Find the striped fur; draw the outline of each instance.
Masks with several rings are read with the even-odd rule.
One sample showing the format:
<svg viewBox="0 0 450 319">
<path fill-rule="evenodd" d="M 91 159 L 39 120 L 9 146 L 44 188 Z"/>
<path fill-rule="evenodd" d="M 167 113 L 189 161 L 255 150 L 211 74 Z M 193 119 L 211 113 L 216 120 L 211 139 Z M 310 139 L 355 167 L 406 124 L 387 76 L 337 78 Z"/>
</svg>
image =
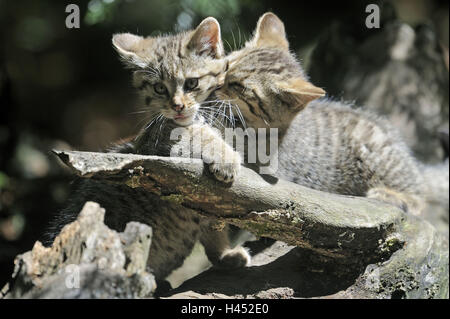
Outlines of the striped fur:
<svg viewBox="0 0 450 319">
<path fill-rule="evenodd" d="M 365 196 L 396 205 L 406 211 L 418 214 L 423 210 L 425 201 L 432 197 L 433 192 L 443 189 L 433 200 L 439 197 L 448 206 L 448 166 L 440 170 L 447 178 L 441 178 L 442 187 L 433 187 L 430 178 L 437 171 L 428 169 L 413 158 L 410 151 L 391 125 L 386 121 L 368 112 L 354 109 L 351 105 L 320 97 L 324 92 L 310 84 L 298 61 L 289 51 L 283 24 L 273 13 L 267 13 L 260 18 L 254 37 L 241 50 L 231 53 L 228 57 L 230 66 L 225 79 L 225 85 L 214 94 L 221 99 L 230 100 L 239 108 L 246 122 L 239 124 L 243 127 L 262 128 L 276 127 L 279 131 L 278 177 L 318 190 L 347 195 Z"/>
<path fill-rule="evenodd" d="M 152 38 L 144 38 L 129 34 L 114 35 L 113 44 L 125 62 L 133 71 L 135 87 L 140 91 L 145 103 L 145 110 L 150 116 L 147 124 L 135 140 L 121 143 L 109 149 L 113 152 L 168 156 L 172 147 L 184 141 L 170 141 L 170 133 L 174 128 L 185 127 L 189 142 L 197 134 L 202 134 L 202 142 L 223 146 L 224 153 L 219 157 L 205 158 L 211 155 L 207 153 L 198 154 L 208 163 L 210 169 L 218 179 L 227 182 L 233 179 L 240 167 L 240 157 L 202 118 L 198 112 L 201 105 L 213 90 L 222 85 L 226 63 L 222 56 L 222 44 L 220 40 L 220 27 L 214 18 L 206 18 L 196 30 L 179 34 Z M 248 264 L 250 258 L 246 250 L 241 247 L 231 248 L 226 227 L 222 230 L 215 226 L 216 222 L 202 217 L 194 211 L 184 207 L 178 203 L 163 199 L 142 190 L 91 179 L 78 179 L 73 186 L 73 192 L 66 207 L 56 217 L 49 230 L 48 245 L 65 225 L 73 221 L 86 201 L 95 201 L 106 209 L 105 222 L 111 228 L 122 231 L 128 221 L 137 221 L 150 225 L 153 230 L 153 235 L 148 262 L 148 266 L 158 280 L 163 280 L 175 269 L 181 266 L 184 260 L 191 252 L 196 240 L 201 242 L 210 261 L 214 264 L 226 267 L 242 267 Z M 192 83 L 197 85 L 187 86 L 188 79 L 196 79 Z M 174 105 L 183 105 L 182 111 L 178 112 Z M 179 120 L 176 115 L 184 115 L 186 119 Z M 225 162 L 224 157 L 233 161 Z M 161 92 L 161 85 L 166 89 Z"/>
</svg>

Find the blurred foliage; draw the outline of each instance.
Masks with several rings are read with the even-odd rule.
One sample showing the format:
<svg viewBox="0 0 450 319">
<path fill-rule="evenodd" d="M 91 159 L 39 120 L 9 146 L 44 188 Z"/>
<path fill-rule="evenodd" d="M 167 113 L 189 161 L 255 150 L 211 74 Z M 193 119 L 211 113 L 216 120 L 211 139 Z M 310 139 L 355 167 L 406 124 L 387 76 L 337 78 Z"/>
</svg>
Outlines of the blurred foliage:
<svg viewBox="0 0 450 319">
<path fill-rule="evenodd" d="M 8 183 L 8 179 L 7 175 L 2 172 L 0 172 L 0 190 L 6 187 L 7 183 Z"/>
<path fill-rule="evenodd" d="M 104 22 L 105 23 L 109 23 L 112 21 L 113 17 L 116 12 L 118 1 L 110 0 L 93 0 L 88 3 L 86 15 L 85 13 L 84 20 L 88 25 L 92 25 Z"/>
</svg>

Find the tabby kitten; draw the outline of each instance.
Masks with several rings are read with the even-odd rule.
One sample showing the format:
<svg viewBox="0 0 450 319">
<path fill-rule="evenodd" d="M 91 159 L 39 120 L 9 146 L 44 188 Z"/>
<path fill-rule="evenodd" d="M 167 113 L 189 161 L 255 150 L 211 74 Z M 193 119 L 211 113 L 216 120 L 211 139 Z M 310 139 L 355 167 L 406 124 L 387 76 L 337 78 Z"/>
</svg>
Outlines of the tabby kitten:
<svg viewBox="0 0 450 319">
<path fill-rule="evenodd" d="M 138 90 L 145 104 L 145 108 L 151 120 L 138 136 L 134 143 L 121 146 L 123 151 L 140 154 L 151 155 L 169 156 L 172 149 L 177 142 L 171 141 L 171 133 L 174 128 L 185 127 L 186 138 L 181 138 L 177 143 L 189 143 L 198 135 L 202 144 L 198 154 L 186 154 L 192 157 L 201 157 L 217 179 L 227 182 L 232 181 L 240 168 L 240 157 L 223 140 L 219 134 L 208 125 L 199 113 L 199 108 L 208 104 L 206 99 L 215 89 L 223 84 L 224 77 L 227 64 L 223 58 L 223 48 L 220 33 L 220 26 L 214 18 L 206 18 L 195 31 L 160 37 L 149 37 L 145 38 L 127 33 L 114 35 L 112 41 L 114 46 L 128 67 L 133 70 L 133 83 Z M 217 145 L 222 152 L 212 152 L 210 145 Z"/>
<path fill-rule="evenodd" d="M 113 36 L 113 44 L 128 67 L 133 70 L 134 83 L 141 92 L 152 120 L 138 136 L 136 140 L 113 147 L 111 151 L 138 154 L 168 156 L 172 148 L 180 143 L 190 142 L 197 134 L 201 134 L 203 146 L 200 154 L 193 154 L 203 158 L 217 179 L 228 182 L 232 180 L 240 169 L 240 157 L 230 146 L 225 143 L 221 136 L 204 122 L 198 112 L 200 106 L 215 88 L 223 84 L 223 75 L 226 67 L 220 35 L 220 26 L 214 18 L 207 18 L 193 31 L 167 36 L 143 38 L 132 34 L 119 34 Z M 230 268 L 246 266 L 250 260 L 248 252 L 240 246 L 231 249 L 228 238 L 227 229 L 221 230 L 214 226 L 212 221 L 202 217 L 192 210 L 139 189 L 133 189 L 127 186 L 109 184 L 100 180 L 88 179 L 80 179 L 75 182 L 75 189 L 66 208 L 60 212 L 54 221 L 51 233 L 51 240 L 57 235 L 62 227 L 74 220 L 86 201 L 95 201 L 106 209 L 105 224 L 114 229 L 122 231 L 128 221 L 138 221 L 149 225 L 154 229 L 148 262 L 150 269 L 158 281 L 163 280 L 175 269 L 181 266 L 184 260 L 191 252 L 195 242 L 199 240 L 203 245 L 209 260 L 214 264 Z M 172 129 L 182 127 L 188 138 L 175 141 L 169 139 Z M 223 152 L 210 152 L 208 147 L 209 143 L 220 145 Z"/>
<path fill-rule="evenodd" d="M 405 210 L 416 214 L 420 213 L 424 205 L 424 200 L 432 196 L 445 198 L 448 206 L 448 166 L 446 171 L 446 193 L 434 194 L 429 186 L 432 182 L 424 170 L 411 155 L 409 150 L 393 129 L 385 120 L 366 112 L 353 109 L 350 105 L 323 98 L 318 100 L 325 92 L 309 83 L 299 63 L 289 51 L 283 23 L 273 13 L 266 13 L 259 19 L 254 37 L 241 50 L 234 52 L 228 56 L 230 62 L 224 86 L 214 93 L 216 97 L 226 100 L 233 100 L 242 113 L 245 123 L 241 123 L 241 127 L 263 128 L 278 127 L 279 144 L 277 177 L 284 179 L 318 190 L 347 195 L 365 196 L 393 204 Z M 445 175 L 441 183 L 445 184 Z"/>
</svg>

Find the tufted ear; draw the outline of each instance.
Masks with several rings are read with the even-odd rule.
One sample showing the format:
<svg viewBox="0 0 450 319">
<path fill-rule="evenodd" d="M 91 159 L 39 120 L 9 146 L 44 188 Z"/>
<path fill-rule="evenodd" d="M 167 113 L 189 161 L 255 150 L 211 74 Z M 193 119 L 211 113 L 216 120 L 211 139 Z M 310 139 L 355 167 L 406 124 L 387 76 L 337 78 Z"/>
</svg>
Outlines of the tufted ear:
<svg viewBox="0 0 450 319">
<path fill-rule="evenodd" d="M 258 21 L 253 40 L 251 42 L 253 46 L 260 47 L 275 47 L 287 50 L 289 49 L 289 45 L 286 37 L 284 25 L 282 21 L 274 14 L 269 12 L 261 16 Z"/>
<path fill-rule="evenodd" d="M 302 110 L 310 102 L 318 98 L 325 96 L 326 92 L 322 89 L 313 85 L 313 84 L 301 78 L 295 78 L 278 84 L 279 89 L 281 94 L 286 95 L 294 99 L 298 103 L 295 103 L 298 110 L 299 106 Z"/>
<path fill-rule="evenodd" d="M 133 65 L 136 65 L 141 67 L 145 67 L 146 63 L 142 57 L 142 53 L 144 52 L 145 46 L 149 45 L 152 40 L 151 38 L 146 38 L 128 33 L 122 33 L 113 35 L 112 42 L 114 47 L 124 61 Z"/>
<path fill-rule="evenodd" d="M 194 31 L 192 36 L 187 45 L 187 49 L 194 52 L 198 55 L 205 55 L 210 56 L 214 58 L 219 58 L 223 57 L 224 53 L 221 37 L 220 25 L 216 19 L 212 17 L 207 17 L 209 18 L 204 19 Z"/>
</svg>

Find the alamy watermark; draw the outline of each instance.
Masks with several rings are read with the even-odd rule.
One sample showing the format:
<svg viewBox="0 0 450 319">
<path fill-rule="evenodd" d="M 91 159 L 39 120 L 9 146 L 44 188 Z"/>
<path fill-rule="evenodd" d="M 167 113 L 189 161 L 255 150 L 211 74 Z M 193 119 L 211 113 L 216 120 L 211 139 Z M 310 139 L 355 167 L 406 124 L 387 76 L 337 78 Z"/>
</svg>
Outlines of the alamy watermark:
<svg viewBox="0 0 450 319">
<path fill-rule="evenodd" d="M 75 264 L 70 264 L 65 267 L 65 271 L 66 275 L 65 282 L 66 288 L 71 289 L 79 289 L 80 287 L 80 266 Z"/>
<path fill-rule="evenodd" d="M 81 278 L 82 266 L 78 264 L 69 264 L 64 267 L 64 271 L 66 275 L 65 278 L 65 285 L 67 289 L 79 289 L 81 285 L 80 282 L 81 282 Z M 96 266 L 95 264 L 96 269 L 101 270 L 105 269 L 108 267 L 109 261 L 106 257 L 101 257 L 96 260 Z M 86 272 L 86 267 L 85 270 Z"/>
<path fill-rule="evenodd" d="M 68 29 L 79 28 L 80 28 L 80 10 L 78 5 L 74 4 L 70 4 L 66 6 L 65 11 L 68 14 L 65 20 L 65 24 Z"/>
<path fill-rule="evenodd" d="M 76 4 L 68 4 L 65 9 L 65 12 L 69 14 L 66 16 L 65 24 L 68 29 L 80 28 L 80 7 Z M 365 9 L 365 12 L 370 14 L 366 18 L 365 23 L 366 27 L 370 29 L 375 28 L 380 28 L 380 7 L 376 4 L 368 4 Z"/>
<path fill-rule="evenodd" d="M 223 136 L 225 143 L 234 148 L 234 150 L 246 158 L 246 163 L 251 164 L 258 164 L 260 174 L 274 174 L 278 168 L 278 128 L 259 128 L 256 130 L 253 128 L 241 129 L 243 128 L 225 128 L 222 135 L 219 130 L 215 129 L 218 136 Z M 177 127 L 172 130 L 170 136 L 170 141 L 178 141 L 171 149 L 170 156 L 174 158 L 202 158 L 205 163 L 210 164 L 218 159 L 225 164 L 229 164 L 233 163 L 233 156 L 224 149 L 224 144 L 216 143 L 211 138 L 210 133 L 204 134 L 201 128 L 193 128 Z"/>
<path fill-rule="evenodd" d="M 366 6 L 366 13 L 370 13 L 369 14 L 366 18 L 365 23 L 366 27 L 370 29 L 375 28 L 380 28 L 380 9 L 378 5 L 374 4 L 370 4 Z"/>
</svg>

